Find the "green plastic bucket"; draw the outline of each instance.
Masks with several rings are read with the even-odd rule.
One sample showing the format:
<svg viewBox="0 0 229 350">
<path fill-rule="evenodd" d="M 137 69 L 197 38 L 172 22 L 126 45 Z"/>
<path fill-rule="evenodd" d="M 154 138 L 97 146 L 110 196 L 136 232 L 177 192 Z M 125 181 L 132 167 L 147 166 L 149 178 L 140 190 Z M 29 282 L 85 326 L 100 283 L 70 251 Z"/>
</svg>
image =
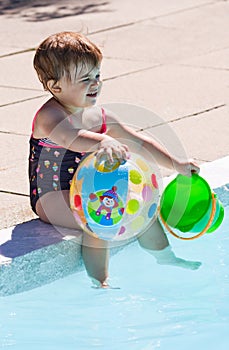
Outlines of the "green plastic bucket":
<svg viewBox="0 0 229 350">
<path fill-rule="evenodd" d="M 216 194 L 212 193 L 211 189 L 207 182 L 203 178 L 196 174 L 193 174 L 190 178 L 182 175 L 178 175 L 165 189 L 161 197 L 160 212 L 161 217 L 164 222 L 171 227 L 177 229 L 182 232 L 201 232 L 209 225 L 210 219 L 212 221 L 206 232 L 210 233 L 214 231 L 219 227 L 223 220 L 224 214 L 224 209 L 217 197 Z"/>
</svg>

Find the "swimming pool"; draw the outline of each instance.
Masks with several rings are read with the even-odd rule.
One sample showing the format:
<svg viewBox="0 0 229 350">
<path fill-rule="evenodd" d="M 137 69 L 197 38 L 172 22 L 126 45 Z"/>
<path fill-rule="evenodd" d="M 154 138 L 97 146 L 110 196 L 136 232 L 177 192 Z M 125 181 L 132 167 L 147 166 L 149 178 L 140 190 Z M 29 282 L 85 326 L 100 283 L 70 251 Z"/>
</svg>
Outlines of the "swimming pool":
<svg viewBox="0 0 229 350">
<path fill-rule="evenodd" d="M 170 243 L 177 255 L 192 260 L 198 260 L 202 262 L 202 267 L 198 270 L 192 271 L 169 266 L 161 266 L 155 263 L 154 258 L 139 248 L 137 243 L 133 243 L 112 257 L 110 264 L 110 274 L 112 278 L 112 285 L 120 287 L 120 289 L 106 290 L 93 289 L 84 270 L 30 291 L 5 297 L 0 297 L 0 348 L 4 349 L 27 350 L 61 350 L 95 349 L 108 350 L 166 350 L 191 349 L 226 350 L 229 345 L 228 327 L 229 323 L 229 259 L 228 255 L 229 243 L 229 205 L 225 209 L 225 219 L 219 230 L 214 233 L 189 242 L 181 241 L 169 235 Z M 228 187 L 218 189 L 222 197 L 228 198 Z"/>
</svg>

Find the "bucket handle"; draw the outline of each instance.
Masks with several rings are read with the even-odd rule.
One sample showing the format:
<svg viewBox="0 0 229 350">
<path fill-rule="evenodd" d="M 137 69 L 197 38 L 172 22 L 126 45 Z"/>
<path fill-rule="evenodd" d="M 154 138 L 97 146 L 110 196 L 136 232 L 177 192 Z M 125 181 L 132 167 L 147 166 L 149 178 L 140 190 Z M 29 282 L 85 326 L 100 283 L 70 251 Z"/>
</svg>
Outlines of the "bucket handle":
<svg viewBox="0 0 229 350">
<path fill-rule="evenodd" d="M 160 213 L 160 218 L 163 224 L 168 231 L 170 233 L 177 238 L 178 238 L 182 240 L 192 240 L 200 237 L 205 234 L 210 227 L 214 219 L 215 214 L 216 210 L 216 198 L 214 192 L 212 192 L 212 209 L 210 217 L 208 222 L 204 229 L 200 232 L 195 235 L 196 236 L 188 237 L 184 237 L 180 236 L 173 231 L 162 217 Z"/>
</svg>

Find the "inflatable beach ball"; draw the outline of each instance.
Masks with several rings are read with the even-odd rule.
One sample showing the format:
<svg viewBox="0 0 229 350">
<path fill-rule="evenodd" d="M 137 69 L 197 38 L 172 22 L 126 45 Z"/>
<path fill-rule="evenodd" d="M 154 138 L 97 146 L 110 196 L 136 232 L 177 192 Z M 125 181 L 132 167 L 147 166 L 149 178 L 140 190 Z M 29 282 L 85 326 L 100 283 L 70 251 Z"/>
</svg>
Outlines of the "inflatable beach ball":
<svg viewBox="0 0 229 350">
<path fill-rule="evenodd" d="M 98 164 L 94 152 L 82 160 L 72 180 L 70 191 L 70 203 L 75 219 L 84 231 L 98 238 L 106 240 L 122 240 L 134 237 L 146 229 L 156 217 L 159 199 L 159 191 L 157 177 L 151 166 L 140 156 L 132 153 L 130 159 L 122 164 L 116 159 L 112 165 L 105 161 Z"/>
</svg>

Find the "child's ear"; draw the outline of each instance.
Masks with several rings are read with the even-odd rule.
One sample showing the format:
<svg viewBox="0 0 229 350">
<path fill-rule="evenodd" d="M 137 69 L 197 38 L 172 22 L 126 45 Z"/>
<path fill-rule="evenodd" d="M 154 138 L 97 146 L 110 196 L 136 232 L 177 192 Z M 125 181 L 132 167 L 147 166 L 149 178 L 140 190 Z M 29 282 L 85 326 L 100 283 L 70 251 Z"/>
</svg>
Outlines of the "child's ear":
<svg viewBox="0 0 229 350">
<path fill-rule="evenodd" d="M 47 83 L 48 90 L 52 93 L 55 94 L 61 92 L 61 87 L 58 81 L 57 82 L 54 80 L 49 80 Z"/>
</svg>

